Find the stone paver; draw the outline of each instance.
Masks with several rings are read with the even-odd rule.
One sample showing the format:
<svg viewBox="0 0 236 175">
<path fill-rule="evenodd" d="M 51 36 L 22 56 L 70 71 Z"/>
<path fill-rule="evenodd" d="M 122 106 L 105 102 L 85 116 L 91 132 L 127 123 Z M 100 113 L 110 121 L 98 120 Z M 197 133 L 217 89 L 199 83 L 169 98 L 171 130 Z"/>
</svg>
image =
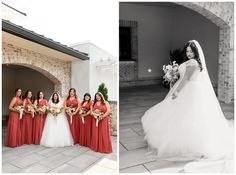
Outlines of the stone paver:
<svg viewBox="0 0 236 175">
<path fill-rule="evenodd" d="M 45 173 L 49 171 L 51 169 L 38 163 L 36 163 L 28 167 L 22 169 L 17 172 L 21 173 Z"/>
<path fill-rule="evenodd" d="M 82 155 L 75 158 L 70 161 L 67 162 L 67 164 L 74 166 L 80 169 L 81 171 L 92 165 L 97 161 L 100 159 L 94 156 L 90 155 L 89 155 L 85 153 L 86 154 L 82 154 Z"/>
<path fill-rule="evenodd" d="M 2 165 L 2 171 L 5 173 L 14 173 L 20 170 L 20 168 L 12 165 L 10 163 L 6 163 Z"/>
<path fill-rule="evenodd" d="M 128 167 L 130 168 L 120 169 L 120 171 L 118 172 L 123 173 L 151 173 L 142 165 L 137 165 L 139 166 Z"/>
<path fill-rule="evenodd" d="M 106 173 L 115 173 L 118 171 L 117 158 L 117 138 L 112 136 L 113 153 L 109 154 L 96 153 L 86 147 L 83 147 L 77 144 L 71 147 L 57 148 L 50 148 L 39 145 L 23 145 L 16 148 L 12 148 L 6 147 L 4 143 L 5 139 L 6 130 L 6 126 L 3 126 L 3 135 L 2 158 L 2 172 L 5 173 L 77 173 L 81 172 Z"/>
<path fill-rule="evenodd" d="M 144 139 L 144 135 L 141 123 L 141 118 L 145 111 L 162 100 L 163 100 L 168 91 L 169 90 L 160 86 L 154 85 L 152 86 L 148 86 L 128 88 L 121 88 L 119 102 L 120 106 L 119 117 L 119 138 L 120 136 L 119 145 L 119 172 L 122 173 L 174 173 L 183 172 L 183 167 L 190 161 L 186 160 L 178 163 L 174 161 L 160 160 L 153 156 L 152 157 L 148 155 L 148 149 L 146 141 Z M 232 119 L 234 115 L 234 104 L 228 104 L 220 103 L 221 106 L 226 118 L 228 119 Z M 233 125 L 233 122 L 230 123 Z"/>
</svg>

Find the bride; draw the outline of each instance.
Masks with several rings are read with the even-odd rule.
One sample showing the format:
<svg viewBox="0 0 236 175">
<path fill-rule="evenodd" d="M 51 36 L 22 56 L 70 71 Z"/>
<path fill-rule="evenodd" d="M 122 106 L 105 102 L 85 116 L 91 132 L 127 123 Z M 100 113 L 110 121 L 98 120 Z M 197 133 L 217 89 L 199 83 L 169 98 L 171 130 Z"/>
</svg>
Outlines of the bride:
<svg viewBox="0 0 236 175">
<path fill-rule="evenodd" d="M 66 116 L 63 109 L 63 101 L 59 94 L 55 91 L 50 98 L 48 105 L 49 109 L 49 113 L 47 115 L 43 132 L 40 144 L 41 145 L 49 147 L 59 147 L 72 146 L 73 144 L 73 140 L 70 131 L 69 125 L 67 121 Z"/>
<path fill-rule="evenodd" d="M 233 136 L 232 138 L 233 131 L 229 126 L 227 121 L 225 118 L 211 84 L 207 69 L 203 52 L 198 42 L 194 40 L 192 40 L 187 43 L 185 50 L 186 56 L 188 60 L 179 66 L 180 79 L 176 82 L 167 95 L 164 100 L 147 110 L 142 118 L 142 123 L 146 139 L 151 148 L 157 151 L 157 157 L 165 159 L 176 158 L 174 161 L 183 159 L 194 160 L 198 159 L 205 160 L 214 160 L 223 158 L 233 155 Z"/>
</svg>

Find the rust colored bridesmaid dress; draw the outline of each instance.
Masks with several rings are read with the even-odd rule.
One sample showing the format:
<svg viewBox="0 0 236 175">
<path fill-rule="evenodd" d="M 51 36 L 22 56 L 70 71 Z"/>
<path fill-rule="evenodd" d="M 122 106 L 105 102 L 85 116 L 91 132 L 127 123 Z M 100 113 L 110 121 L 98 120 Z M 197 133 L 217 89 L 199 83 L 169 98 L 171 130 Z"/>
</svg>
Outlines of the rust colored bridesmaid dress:
<svg viewBox="0 0 236 175">
<path fill-rule="evenodd" d="M 110 131 L 109 120 L 109 116 L 110 115 L 106 116 L 101 120 L 99 122 L 97 127 L 96 124 L 96 120 L 93 116 L 92 123 L 92 132 L 91 143 L 90 147 L 93 151 L 103 153 L 110 153 L 112 152 L 111 135 L 110 137 L 111 132 Z M 95 104 L 93 108 L 93 110 L 99 109 L 105 113 L 107 110 L 106 106 L 105 104 L 101 104 L 99 105 Z"/>
<path fill-rule="evenodd" d="M 74 142 L 74 144 L 78 144 L 79 142 L 79 134 L 80 130 L 79 125 L 79 112 L 77 112 L 76 115 L 74 115 L 72 119 L 72 124 L 70 121 L 70 117 L 66 112 L 66 114 L 69 124 L 71 132 Z M 72 107 L 76 109 L 78 107 L 79 103 L 77 99 L 75 97 L 73 100 L 67 99 L 66 101 L 66 105 L 67 107 L 74 106 Z"/>
<path fill-rule="evenodd" d="M 33 142 L 33 118 L 31 114 L 24 112 L 24 114 L 21 121 L 22 131 L 22 143 L 25 144 L 32 144 Z M 24 111 L 27 111 L 28 109 L 28 107 L 27 106 L 32 104 L 29 99 L 25 99 L 24 98 L 23 103 L 25 102 L 25 105 L 26 107 Z"/>
<path fill-rule="evenodd" d="M 46 118 L 46 114 L 43 114 L 35 113 L 35 116 L 33 120 L 33 143 L 36 144 L 40 144 L 40 142 L 42 134 L 43 131 Z M 37 106 L 39 108 L 43 107 L 44 105 L 45 107 L 47 102 L 46 99 L 42 99 L 38 101 Z"/>
<path fill-rule="evenodd" d="M 80 116 L 80 134 L 79 132 L 80 138 L 80 145 L 90 147 L 91 141 L 92 123 L 92 118 L 94 118 L 90 115 L 88 115 L 84 117 L 84 124 L 82 123 L 82 119 Z M 85 104 L 84 103 L 83 107 L 81 102 L 81 106 L 87 110 L 88 111 L 90 110 L 90 106 L 94 104 L 93 103 L 91 100 L 90 102 Z"/>
<path fill-rule="evenodd" d="M 10 111 L 9 116 L 7 132 L 6 141 L 6 146 L 13 147 L 17 147 L 22 145 L 21 128 L 20 122 L 21 124 L 20 115 L 18 112 Z M 18 97 L 16 97 L 16 102 L 13 107 L 15 107 L 23 104 L 22 100 Z"/>
</svg>

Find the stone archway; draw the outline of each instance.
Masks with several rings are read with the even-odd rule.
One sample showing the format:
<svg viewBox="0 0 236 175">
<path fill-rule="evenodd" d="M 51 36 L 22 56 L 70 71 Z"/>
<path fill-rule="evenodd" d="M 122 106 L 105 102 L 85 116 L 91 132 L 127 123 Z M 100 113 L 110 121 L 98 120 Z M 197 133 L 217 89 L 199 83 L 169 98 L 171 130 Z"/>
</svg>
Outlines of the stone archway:
<svg viewBox="0 0 236 175">
<path fill-rule="evenodd" d="M 2 48 L 3 52 L 2 54 L 3 56 L 2 64 L 8 64 L 19 65 L 27 67 L 37 71 L 44 75 L 54 83 L 54 90 L 59 92 L 62 96 L 66 95 L 70 87 L 71 79 L 71 66 L 70 62 L 66 62 L 62 60 L 55 58 L 49 57 L 45 55 L 40 54 L 33 51 L 18 47 L 14 45 L 6 43 L 3 42 Z"/>
<path fill-rule="evenodd" d="M 234 3 L 232 2 L 173 2 L 197 12 L 211 21 L 218 26 L 220 30 L 219 37 L 219 57 L 218 78 L 218 99 L 226 103 L 234 102 Z"/>
</svg>

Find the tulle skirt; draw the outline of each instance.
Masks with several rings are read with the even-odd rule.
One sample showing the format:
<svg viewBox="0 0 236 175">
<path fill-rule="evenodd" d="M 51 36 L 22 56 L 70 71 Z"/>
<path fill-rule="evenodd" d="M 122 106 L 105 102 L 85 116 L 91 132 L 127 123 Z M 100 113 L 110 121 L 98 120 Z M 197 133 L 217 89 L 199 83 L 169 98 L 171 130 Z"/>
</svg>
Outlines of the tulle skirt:
<svg viewBox="0 0 236 175">
<path fill-rule="evenodd" d="M 222 112 L 216 97 L 215 94 L 207 94 L 202 85 L 201 82 L 195 81 L 189 81 L 181 91 L 176 99 L 172 99 L 171 96 L 147 110 L 142 118 L 142 122 L 145 135 L 145 138 L 150 146 L 158 149 L 158 157 L 182 157 L 180 156 L 198 157 L 202 156 L 212 158 L 221 157 L 232 153 L 233 147 L 233 129 L 230 128 Z"/>
<path fill-rule="evenodd" d="M 73 144 L 73 139 L 70 130 L 68 122 L 66 117 L 64 113 L 62 113 L 58 114 L 55 118 L 51 113 L 49 113 L 46 118 L 45 124 L 41 140 L 40 145 L 46 146 L 49 147 L 59 147 L 72 146 Z"/>
</svg>

